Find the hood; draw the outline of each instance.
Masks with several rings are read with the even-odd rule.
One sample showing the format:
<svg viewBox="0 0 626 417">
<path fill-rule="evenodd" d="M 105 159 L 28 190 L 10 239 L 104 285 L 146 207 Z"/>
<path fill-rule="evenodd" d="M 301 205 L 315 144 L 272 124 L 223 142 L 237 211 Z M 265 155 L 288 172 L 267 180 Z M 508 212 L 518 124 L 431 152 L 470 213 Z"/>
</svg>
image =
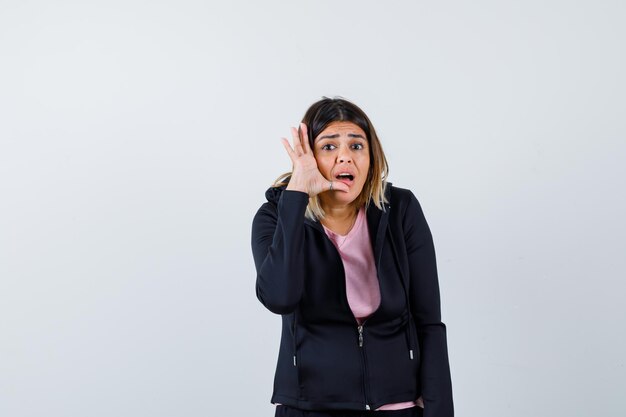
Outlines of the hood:
<svg viewBox="0 0 626 417">
<path fill-rule="evenodd" d="M 279 187 L 272 187 L 268 188 L 265 194 L 267 201 L 277 205 L 281 194 L 282 194 L 283 190 L 285 190 L 286 186 L 281 186 Z"/>
</svg>

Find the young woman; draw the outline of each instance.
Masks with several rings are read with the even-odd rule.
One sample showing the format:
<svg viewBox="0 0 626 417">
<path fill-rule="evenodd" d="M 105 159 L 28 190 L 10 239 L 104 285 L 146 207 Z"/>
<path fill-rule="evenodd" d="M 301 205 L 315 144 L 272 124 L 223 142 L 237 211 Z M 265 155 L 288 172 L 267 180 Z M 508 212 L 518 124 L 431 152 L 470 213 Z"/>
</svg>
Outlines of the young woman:
<svg viewBox="0 0 626 417">
<path fill-rule="evenodd" d="M 284 175 L 266 192 L 267 200 L 254 217 L 252 229 L 252 249 L 257 272 L 256 287 L 257 297 L 267 309 L 282 316 L 282 334 L 272 399 L 278 417 L 410 416 L 453 417 L 453 405 L 445 326 L 441 321 L 439 289 L 433 239 L 419 203 L 411 191 L 395 187 L 386 182 L 388 167 L 380 142 L 368 117 L 359 107 L 343 99 L 324 98 L 309 107 L 298 129 L 292 127 L 293 145 L 283 138 L 283 144 L 293 164 L 292 172 Z"/>
</svg>

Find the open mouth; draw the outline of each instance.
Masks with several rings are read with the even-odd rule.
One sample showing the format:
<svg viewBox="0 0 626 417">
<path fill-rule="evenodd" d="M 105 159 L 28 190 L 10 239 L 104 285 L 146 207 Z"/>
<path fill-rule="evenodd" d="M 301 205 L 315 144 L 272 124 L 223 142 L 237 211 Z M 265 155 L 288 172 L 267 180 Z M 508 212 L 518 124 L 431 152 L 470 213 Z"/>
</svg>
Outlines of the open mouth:
<svg viewBox="0 0 626 417">
<path fill-rule="evenodd" d="M 349 173 L 341 173 L 337 175 L 336 174 L 336 179 L 339 180 L 347 181 L 352 182 L 354 179 L 354 175 L 353 175 Z"/>
</svg>

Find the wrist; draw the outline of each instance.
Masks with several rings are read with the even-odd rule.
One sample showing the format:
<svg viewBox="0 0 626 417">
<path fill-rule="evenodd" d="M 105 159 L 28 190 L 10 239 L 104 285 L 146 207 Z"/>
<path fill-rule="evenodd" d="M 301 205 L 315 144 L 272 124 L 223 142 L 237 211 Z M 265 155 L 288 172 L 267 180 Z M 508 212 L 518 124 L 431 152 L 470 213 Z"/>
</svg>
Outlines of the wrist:
<svg viewBox="0 0 626 417">
<path fill-rule="evenodd" d="M 308 193 L 305 186 L 301 185 L 302 184 L 293 183 L 290 181 L 287 186 L 286 189 L 287 190 L 294 191 L 298 191 L 309 194 Z"/>
</svg>

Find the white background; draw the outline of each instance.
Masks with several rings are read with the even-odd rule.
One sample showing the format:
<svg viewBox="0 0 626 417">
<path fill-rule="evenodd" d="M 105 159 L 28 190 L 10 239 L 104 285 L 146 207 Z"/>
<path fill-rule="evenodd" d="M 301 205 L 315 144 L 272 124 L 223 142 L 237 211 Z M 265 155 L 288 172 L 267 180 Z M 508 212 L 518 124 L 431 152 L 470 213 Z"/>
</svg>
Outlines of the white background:
<svg viewBox="0 0 626 417">
<path fill-rule="evenodd" d="M 250 223 L 273 179 L 291 167 L 280 140 L 320 96 L 342 95 L 360 105 L 374 122 L 388 156 L 393 184 L 412 189 L 421 202 L 435 237 L 457 415 L 466 417 L 503 416 L 623 416 L 626 405 L 625 201 L 626 113 L 626 5 L 622 0 L 410 1 L 16 1 L 0 0 L 0 415 L 4 417 L 273 416 L 269 400 L 278 345 L 280 319 L 264 309 L 254 296 L 255 273 L 250 247 Z"/>
</svg>

